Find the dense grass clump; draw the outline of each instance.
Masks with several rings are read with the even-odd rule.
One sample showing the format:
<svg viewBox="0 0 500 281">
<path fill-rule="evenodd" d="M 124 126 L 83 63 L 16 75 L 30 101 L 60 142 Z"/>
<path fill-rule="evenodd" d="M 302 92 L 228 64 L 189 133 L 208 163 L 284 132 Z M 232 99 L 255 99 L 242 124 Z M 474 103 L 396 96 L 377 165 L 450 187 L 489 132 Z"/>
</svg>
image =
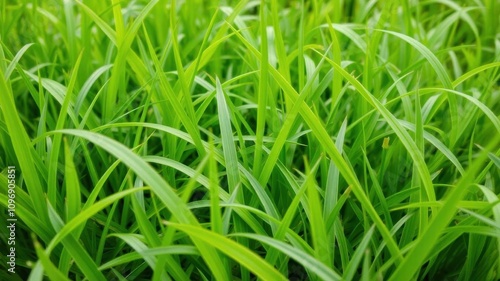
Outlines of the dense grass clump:
<svg viewBox="0 0 500 281">
<path fill-rule="evenodd" d="M 291 1 L 285 0 L 254 1 L 152 0 L 0 1 L 0 124 L 1 280 L 394 280 L 500 280 L 500 53 L 499 2 L 494 0 Z M 16 216 L 15 245 L 9 244 L 8 219 Z M 15 274 L 6 255 L 15 250 Z M 15 190 L 15 213 L 8 198 Z"/>
</svg>

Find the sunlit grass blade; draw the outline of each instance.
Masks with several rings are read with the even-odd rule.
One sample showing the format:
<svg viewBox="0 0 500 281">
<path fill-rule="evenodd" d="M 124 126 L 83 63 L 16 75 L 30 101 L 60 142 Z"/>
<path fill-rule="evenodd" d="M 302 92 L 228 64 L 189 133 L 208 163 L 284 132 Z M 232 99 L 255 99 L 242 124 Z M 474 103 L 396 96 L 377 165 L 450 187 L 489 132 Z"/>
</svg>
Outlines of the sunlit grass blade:
<svg viewBox="0 0 500 281">
<path fill-rule="evenodd" d="M 15 56 L 9 64 L 5 71 L 4 75 L 4 79 L 8 81 L 13 71 L 17 66 L 19 61 L 27 50 L 34 44 L 27 44 L 17 52 Z"/>
<path fill-rule="evenodd" d="M 260 257 L 246 248 L 230 239 L 215 233 L 196 226 L 171 223 L 167 221 L 167 225 L 174 227 L 186 233 L 193 238 L 202 240 L 210 244 L 218 249 L 225 254 L 234 259 L 247 268 L 256 275 L 264 280 L 287 280 L 279 272 Z"/>
<path fill-rule="evenodd" d="M 225 95 L 219 80 L 217 78 L 216 82 L 217 100 L 218 109 L 219 125 L 221 129 L 223 148 L 224 157 L 226 162 L 226 169 L 228 176 L 228 183 L 230 191 L 234 190 L 234 189 L 240 182 L 240 178 L 238 168 L 238 161 L 235 143 L 234 143 L 232 130 L 231 127 L 231 121 L 226 101 Z"/>
</svg>

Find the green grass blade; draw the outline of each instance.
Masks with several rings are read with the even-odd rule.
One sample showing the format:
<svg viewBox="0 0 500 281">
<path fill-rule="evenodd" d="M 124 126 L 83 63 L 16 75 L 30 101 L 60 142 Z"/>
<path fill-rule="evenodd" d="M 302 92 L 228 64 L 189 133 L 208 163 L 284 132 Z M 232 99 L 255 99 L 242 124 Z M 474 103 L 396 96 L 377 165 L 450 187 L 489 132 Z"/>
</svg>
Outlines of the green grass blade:
<svg viewBox="0 0 500 281">
<path fill-rule="evenodd" d="M 52 262 L 49 257 L 50 256 L 47 256 L 42 246 L 39 242 L 35 240 L 34 242 L 34 246 L 38 256 L 44 268 L 45 273 L 49 276 L 50 280 L 59 280 L 63 281 L 70 280 L 67 276 L 63 275 L 58 269 Z"/>
<path fill-rule="evenodd" d="M 167 225 L 178 229 L 186 233 L 192 238 L 199 239 L 211 244 L 211 245 L 230 257 L 236 260 L 260 278 L 264 280 L 287 280 L 278 271 L 256 254 L 239 244 L 219 234 L 191 225 L 176 224 L 167 222 Z"/>
<path fill-rule="evenodd" d="M 41 181 L 40 181 L 36 167 L 32 160 L 33 156 L 36 152 L 30 142 L 28 136 L 19 116 L 14 99 L 11 87 L 5 77 L 4 70 L 0 68 L 0 105 L 3 115 L 3 119 L 10 136 L 16 156 L 20 166 L 20 170 L 25 174 L 30 175 L 25 180 L 28 191 L 32 201 L 32 205 L 37 215 L 43 222 L 47 223 L 48 221 L 47 207 Z"/>
<path fill-rule="evenodd" d="M 355 275 L 360 262 L 363 257 L 374 232 L 374 227 L 371 227 L 368 231 L 364 236 L 362 241 L 360 243 L 356 249 L 346 270 L 343 275 L 343 279 L 347 281 L 353 280 L 354 275 Z"/>
<path fill-rule="evenodd" d="M 388 280 L 400 280 L 408 278 L 410 276 L 414 276 L 433 248 L 439 236 L 439 235 L 448 224 L 450 220 L 456 212 L 456 205 L 459 200 L 461 200 L 468 187 L 474 179 L 477 173 L 482 167 L 482 161 L 487 157 L 487 153 L 483 152 L 479 158 L 474 161 L 471 165 L 462 178 L 448 195 L 442 207 L 436 215 L 430 222 L 429 225 L 425 231 L 417 240 L 415 244 L 409 253 Z M 500 138 L 492 139 L 491 146 L 498 145 Z"/>
<path fill-rule="evenodd" d="M 225 95 L 219 80 L 217 78 L 216 83 L 217 101 L 218 109 L 219 125 L 221 129 L 223 149 L 224 156 L 226 163 L 226 169 L 228 176 L 228 183 L 230 192 L 232 192 L 236 186 L 240 183 L 240 178 L 238 168 L 238 162 L 236 148 L 233 138 L 233 135 L 231 127 L 231 121 L 228 107 L 226 101 Z"/>
<path fill-rule="evenodd" d="M 341 276 L 329 267 L 323 264 L 308 254 L 302 251 L 283 242 L 274 239 L 270 237 L 253 234 L 241 233 L 243 234 L 236 234 L 239 236 L 247 237 L 261 242 L 269 245 L 275 248 L 284 253 L 295 260 L 303 266 L 323 280 L 342 280 Z"/>
</svg>

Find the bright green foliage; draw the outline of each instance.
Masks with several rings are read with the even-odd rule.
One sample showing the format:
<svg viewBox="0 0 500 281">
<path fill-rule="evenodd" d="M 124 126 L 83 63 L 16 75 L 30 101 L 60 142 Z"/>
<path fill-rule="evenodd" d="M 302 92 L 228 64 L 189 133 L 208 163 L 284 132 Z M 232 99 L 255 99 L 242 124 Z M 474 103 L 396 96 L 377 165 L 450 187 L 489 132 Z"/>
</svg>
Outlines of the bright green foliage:
<svg viewBox="0 0 500 281">
<path fill-rule="evenodd" d="M 10 273 L 4 249 L 9 249 L 5 226 L 0 232 L 0 280 L 397 280 L 500 280 L 500 51 L 499 2 L 494 0 L 391 0 L 387 1 L 349 0 L 251 0 L 98 0 L 0 1 L 0 220 L 7 223 L 9 166 L 16 166 L 16 274 Z"/>
</svg>

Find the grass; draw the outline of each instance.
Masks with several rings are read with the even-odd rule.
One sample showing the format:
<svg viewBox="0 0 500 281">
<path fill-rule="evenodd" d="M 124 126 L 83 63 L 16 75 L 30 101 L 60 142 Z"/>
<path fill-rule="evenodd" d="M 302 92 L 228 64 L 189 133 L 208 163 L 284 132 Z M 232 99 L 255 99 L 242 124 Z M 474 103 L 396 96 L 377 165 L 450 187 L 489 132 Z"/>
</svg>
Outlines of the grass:
<svg viewBox="0 0 500 281">
<path fill-rule="evenodd" d="M 2 280 L 479 280 L 500 279 L 500 31 L 498 21 L 499 2 L 486 0 L 316 1 L 213 1 L 187 0 L 123 1 L 0 1 L 0 191 L 1 220 L 8 224 L 10 166 L 15 166 L 16 266 L 13 274 L 2 250 L 0 276 Z M 5 226 L 0 235 L 1 249 L 11 250 Z"/>
</svg>

